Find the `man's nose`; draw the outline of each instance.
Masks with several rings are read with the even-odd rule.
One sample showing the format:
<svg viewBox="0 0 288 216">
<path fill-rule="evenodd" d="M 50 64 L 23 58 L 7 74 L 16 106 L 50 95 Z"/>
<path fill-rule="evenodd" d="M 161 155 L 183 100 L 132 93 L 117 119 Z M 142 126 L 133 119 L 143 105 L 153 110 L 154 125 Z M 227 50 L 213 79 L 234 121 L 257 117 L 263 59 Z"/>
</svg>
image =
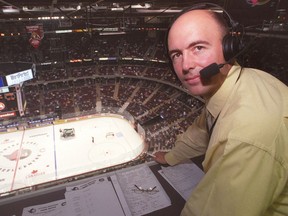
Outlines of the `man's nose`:
<svg viewBox="0 0 288 216">
<path fill-rule="evenodd" d="M 194 61 L 192 56 L 188 53 L 183 53 L 182 66 L 183 73 L 185 74 L 189 73 L 190 70 L 195 68 L 195 61 Z"/>
</svg>

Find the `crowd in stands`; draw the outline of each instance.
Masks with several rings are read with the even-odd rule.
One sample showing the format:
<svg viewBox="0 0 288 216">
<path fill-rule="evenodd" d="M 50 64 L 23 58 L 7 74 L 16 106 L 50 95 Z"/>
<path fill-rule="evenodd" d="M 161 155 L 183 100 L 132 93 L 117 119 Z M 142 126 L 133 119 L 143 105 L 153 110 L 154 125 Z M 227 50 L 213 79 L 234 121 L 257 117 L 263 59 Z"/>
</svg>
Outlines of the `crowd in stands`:
<svg viewBox="0 0 288 216">
<path fill-rule="evenodd" d="M 36 78 L 25 83 L 23 89 L 27 102 L 27 116 L 48 115 L 55 112 L 56 108 L 61 110 L 61 115 L 92 110 L 100 111 L 107 107 L 119 108 L 119 112 L 128 111 L 139 123 L 144 125 L 146 133 L 146 141 L 149 145 L 149 151 L 167 150 L 173 147 L 176 135 L 184 131 L 200 113 L 203 106 L 202 100 L 191 96 L 184 90 L 176 76 L 164 62 L 167 61 L 164 50 L 163 37 L 147 37 L 146 33 L 141 32 L 120 36 L 110 36 L 90 35 L 81 33 L 65 34 L 46 34 L 38 49 L 33 48 L 28 42 L 29 38 L 21 36 L 9 37 L 0 37 L 0 62 L 15 62 L 19 61 L 28 62 L 32 61 L 37 64 L 37 74 Z M 288 84 L 287 64 L 288 48 L 287 40 L 274 40 L 262 37 L 250 51 L 240 56 L 241 64 L 262 69 L 276 76 L 285 83 Z M 163 118 L 151 125 L 145 127 L 145 123 L 160 114 Z M 82 60 L 74 64 L 69 60 Z"/>
<path fill-rule="evenodd" d="M 61 112 L 63 115 L 75 112 L 84 112 L 92 109 L 99 110 L 105 107 L 118 107 L 119 111 L 124 110 L 129 112 L 141 124 L 158 115 L 162 115 L 165 119 L 156 124 L 145 128 L 147 133 L 146 140 L 153 152 L 155 140 L 160 140 L 156 146 L 165 146 L 171 148 L 176 134 L 173 137 L 172 129 L 178 133 L 184 130 L 192 121 L 197 116 L 196 112 L 202 109 L 203 102 L 172 86 L 152 80 L 147 80 L 139 78 L 99 77 L 97 78 L 88 78 L 73 80 L 69 80 L 58 82 L 50 82 L 38 84 L 33 83 L 24 87 L 27 100 L 27 109 L 30 116 L 35 115 L 44 114 L 48 115 L 54 113 L 56 107 L 61 107 Z M 184 103 L 186 98 L 188 103 Z"/>
</svg>

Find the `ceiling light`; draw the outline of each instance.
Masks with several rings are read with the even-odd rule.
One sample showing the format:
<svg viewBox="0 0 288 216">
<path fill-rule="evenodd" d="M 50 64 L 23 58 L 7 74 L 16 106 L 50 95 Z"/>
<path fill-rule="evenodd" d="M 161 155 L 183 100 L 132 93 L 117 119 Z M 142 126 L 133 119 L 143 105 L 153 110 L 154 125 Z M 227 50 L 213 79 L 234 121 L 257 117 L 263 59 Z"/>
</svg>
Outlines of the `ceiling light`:
<svg viewBox="0 0 288 216">
<path fill-rule="evenodd" d="M 18 13 L 21 11 L 19 9 L 12 6 L 4 6 L 2 9 L 3 13 Z"/>
<path fill-rule="evenodd" d="M 131 8 L 138 9 L 142 8 L 143 10 L 143 8 L 148 9 L 146 8 L 151 8 L 151 4 L 146 3 L 144 4 L 131 5 Z"/>
<path fill-rule="evenodd" d="M 123 11 L 125 9 L 121 7 L 122 8 L 118 7 L 120 8 L 117 7 L 115 8 L 111 8 L 111 11 Z"/>
</svg>

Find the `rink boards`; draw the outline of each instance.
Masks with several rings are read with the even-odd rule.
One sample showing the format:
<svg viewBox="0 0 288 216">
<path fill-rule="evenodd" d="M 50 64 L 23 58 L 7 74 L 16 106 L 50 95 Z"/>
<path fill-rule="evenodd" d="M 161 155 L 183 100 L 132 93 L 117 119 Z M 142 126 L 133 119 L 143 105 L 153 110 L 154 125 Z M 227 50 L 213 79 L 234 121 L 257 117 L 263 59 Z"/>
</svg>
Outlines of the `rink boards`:
<svg viewBox="0 0 288 216">
<path fill-rule="evenodd" d="M 128 162 L 138 157 L 144 151 L 144 141 L 126 119 L 117 117 L 99 116 L 99 117 L 57 124 L 36 128 L 2 134 L 0 134 L 0 193 L 5 193 L 14 190 L 69 177 L 109 167 Z"/>
</svg>

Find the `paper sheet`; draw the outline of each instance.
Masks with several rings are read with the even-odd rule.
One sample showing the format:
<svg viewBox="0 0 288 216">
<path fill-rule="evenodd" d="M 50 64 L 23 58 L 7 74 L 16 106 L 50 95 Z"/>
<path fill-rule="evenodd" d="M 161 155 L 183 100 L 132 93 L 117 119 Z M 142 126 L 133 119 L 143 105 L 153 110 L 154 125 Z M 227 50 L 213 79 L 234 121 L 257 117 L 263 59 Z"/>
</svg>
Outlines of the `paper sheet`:
<svg viewBox="0 0 288 216">
<path fill-rule="evenodd" d="M 90 181 L 86 183 L 79 185 L 68 187 L 66 189 L 65 197 L 67 202 L 67 206 L 70 212 L 69 216 L 70 215 L 78 215 L 93 216 L 97 215 L 101 216 L 104 215 L 123 216 L 127 216 L 131 215 L 128 207 L 122 207 L 122 205 L 127 206 L 126 201 L 124 200 L 119 200 L 112 183 L 109 177 L 102 177 Z"/>
<path fill-rule="evenodd" d="M 147 214 L 160 209 L 167 207 L 171 205 L 170 199 L 157 179 L 153 173 L 147 165 L 142 165 L 137 168 L 134 168 L 123 171 L 116 172 L 117 179 L 122 189 L 127 202 L 131 212 L 133 216 L 137 216 Z"/>
<path fill-rule="evenodd" d="M 173 166 L 163 167 L 158 171 L 182 197 L 187 201 L 191 193 L 200 181 L 204 175 L 204 173 L 198 166 L 191 162 L 186 162 L 188 163 L 184 163 Z"/>
<path fill-rule="evenodd" d="M 67 211 L 67 204 L 65 200 L 64 199 L 62 200 L 54 201 L 49 203 L 38 205 L 27 207 L 24 208 L 22 212 L 22 216 L 66 216 L 70 214 Z"/>
</svg>

